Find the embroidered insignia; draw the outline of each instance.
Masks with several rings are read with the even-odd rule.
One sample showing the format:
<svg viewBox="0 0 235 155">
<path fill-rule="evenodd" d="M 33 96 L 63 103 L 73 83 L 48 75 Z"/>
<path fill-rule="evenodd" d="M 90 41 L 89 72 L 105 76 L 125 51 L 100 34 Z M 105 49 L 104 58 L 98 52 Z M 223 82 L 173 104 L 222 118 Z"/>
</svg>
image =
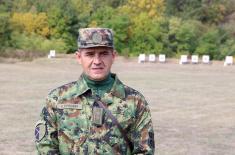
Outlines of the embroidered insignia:
<svg viewBox="0 0 235 155">
<path fill-rule="evenodd" d="M 93 111 L 92 122 L 97 125 L 102 125 L 103 123 L 103 113 L 104 113 L 102 108 L 97 107 L 93 107 Z"/>
<path fill-rule="evenodd" d="M 35 137 L 35 141 L 39 142 L 40 141 L 43 139 L 46 134 L 47 130 L 45 121 L 39 120 L 36 124 L 35 129 L 35 133 L 34 131 Z"/>
<path fill-rule="evenodd" d="M 102 36 L 98 33 L 94 33 L 92 36 L 92 41 L 97 44 L 100 44 L 102 41 Z"/>
<path fill-rule="evenodd" d="M 59 109 L 82 109 L 82 105 L 80 104 L 58 104 L 57 107 Z"/>
</svg>

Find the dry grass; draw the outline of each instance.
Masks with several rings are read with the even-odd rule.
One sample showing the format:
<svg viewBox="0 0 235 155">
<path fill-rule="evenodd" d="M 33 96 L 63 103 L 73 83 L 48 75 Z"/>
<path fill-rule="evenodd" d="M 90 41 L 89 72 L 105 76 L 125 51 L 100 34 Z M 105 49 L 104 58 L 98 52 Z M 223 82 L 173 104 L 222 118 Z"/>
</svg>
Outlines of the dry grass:
<svg viewBox="0 0 235 155">
<path fill-rule="evenodd" d="M 156 147 L 156 154 L 163 155 L 232 155 L 235 151 L 235 75 L 235 66 L 223 67 L 222 62 L 215 62 L 211 65 L 188 65 L 180 66 L 173 61 L 165 64 L 152 64 L 148 63 L 144 64 L 137 64 L 135 60 L 128 60 L 120 57 L 114 64 L 113 69 L 124 82 L 142 92 L 146 97 L 150 105 L 154 124 Z M 73 56 L 68 56 L 65 58 L 58 58 L 49 60 L 45 58 L 37 59 L 31 62 L 17 62 L 13 64 L 7 63 L 0 63 L 0 110 L 1 108 L 0 117 L 0 155 L 10 154 L 27 155 L 36 154 L 34 146 L 34 125 L 38 118 L 46 95 L 52 89 L 63 84 L 77 79 L 81 72 L 81 68 L 73 58 Z"/>
</svg>

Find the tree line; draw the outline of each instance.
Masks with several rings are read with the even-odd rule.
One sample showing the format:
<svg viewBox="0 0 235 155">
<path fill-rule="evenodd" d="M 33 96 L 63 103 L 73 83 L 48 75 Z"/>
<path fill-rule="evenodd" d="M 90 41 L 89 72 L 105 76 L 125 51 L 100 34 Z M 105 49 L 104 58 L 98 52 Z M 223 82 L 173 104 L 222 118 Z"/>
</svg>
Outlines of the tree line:
<svg viewBox="0 0 235 155">
<path fill-rule="evenodd" d="M 169 57 L 176 57 L 182 54 L 190 55 L 195 54 L 201 55 L 208 54 L 213 59 L 221 60 L 227 55 L 235 55 L 235 31 L 234 27 L 235 21 L 235 0 L 139 0 L 45 0 L 7 0 L 9 1 L 0 0 L 0 56 L 21 56 L 23 52 L 27 56 L 43 55 L 51 49 L 55 49 L 57 52 L 66 53 L 71 53 L 77 50 L 77 44 L 76 42 L 79 28 L 88 27 L 105 27 L 113 29 L 115 38 L 114 37 L 115 47 L 120 55 L 129 56 L 135 56 L 141 53 L 165 54 Z"/>
</svg>

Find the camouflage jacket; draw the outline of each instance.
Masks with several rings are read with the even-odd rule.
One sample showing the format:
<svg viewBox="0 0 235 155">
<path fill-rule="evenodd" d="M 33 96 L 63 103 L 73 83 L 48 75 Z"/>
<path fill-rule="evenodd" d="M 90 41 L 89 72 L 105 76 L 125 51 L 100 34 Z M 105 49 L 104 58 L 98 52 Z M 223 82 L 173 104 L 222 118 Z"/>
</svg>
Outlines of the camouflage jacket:
<svg viewBox="0 0 235 155">
<path fill-rule="evenodd" d="M 107 117 L 104 113 L 103 124 L 100 126 L 95 125 L 92 121 L 94 98 L 82 75 L 79 80 L 62 86 L 51 91 L 46 100 L 46 104 L 41 113 L 41 118 L 37 123 L 35 129 L 36 147 L 39 155 L 54 155 L 58 154 L 65 155 L 114 155 L 120 155 L 139 154 L 150 155 L 154 154 L 154 134 L 149 107 L 147 102 L 141 94 L 135 90 L 122 84 L 115 74 L 111 75 L 116 79 L 110 92 L 104 94 L 104 95 L 100 100 L 107 104 L 105 105 L 117 119 L 131 141 L 134 147 L 133 151 L 129 148 L 121 133 L 109 117 Z"/>
</svg>

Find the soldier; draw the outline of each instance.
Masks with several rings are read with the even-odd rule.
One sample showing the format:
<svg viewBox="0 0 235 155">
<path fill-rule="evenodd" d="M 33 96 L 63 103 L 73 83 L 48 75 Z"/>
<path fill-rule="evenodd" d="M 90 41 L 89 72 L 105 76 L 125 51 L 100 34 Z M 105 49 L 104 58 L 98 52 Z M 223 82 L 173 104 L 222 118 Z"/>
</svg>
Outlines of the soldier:
<svg viewBox="0 0 235 155">
<path fill-rule="evenodd" d="M 77 81 L 66 84 L 55 89 L 50 92 L 46 100 L 46 104 L 42 111 L 40 120 L 36 123 L 35 134 L 36 147 L 39 154 L 44 155 L 74 155 L 78 154 L 83 155 L 126 155 L 135 154 L 154 155 L 154 134 L 149 107 L 143 95 L 137 91 L 123 84 L 115 74 L 111 73 L 111 67 L 116 55 L 113 43 L 113 35 L 111 30 L 106 28 L 85 28 L 79 30 L 78 44 L 79 48 L 76 53 L 76 57 L 83 69 L 83 73 Z"/>
</svg>

